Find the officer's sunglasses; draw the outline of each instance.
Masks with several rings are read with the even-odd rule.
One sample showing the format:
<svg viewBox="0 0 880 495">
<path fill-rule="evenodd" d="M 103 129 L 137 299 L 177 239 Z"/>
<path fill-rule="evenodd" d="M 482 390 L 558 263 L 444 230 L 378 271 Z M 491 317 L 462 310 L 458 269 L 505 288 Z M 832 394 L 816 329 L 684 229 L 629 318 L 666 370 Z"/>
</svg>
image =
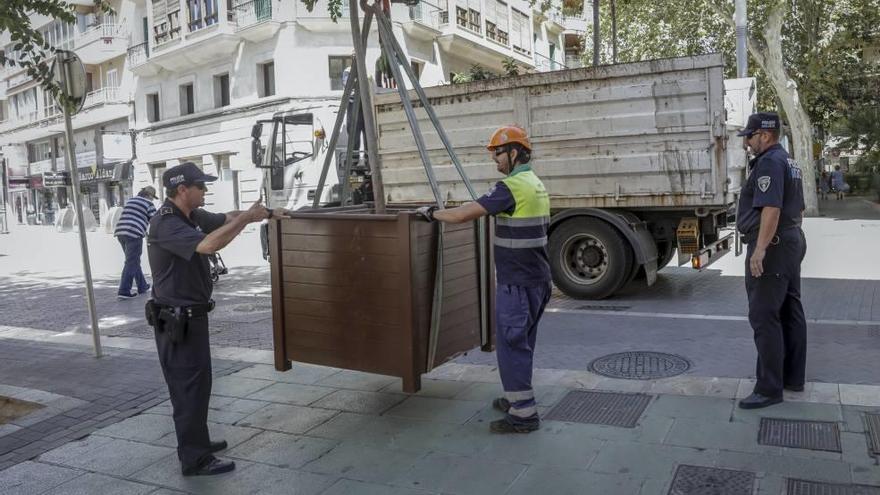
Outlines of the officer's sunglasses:
<svg viewBox="0 0 880 495">
<path fill-rule="evenodd" d="M 205 183 L 201 182 L 195 182 L 193 185 L 199 189 L 203 191 L 207 191 L 207 187 Z"/>
</svg>

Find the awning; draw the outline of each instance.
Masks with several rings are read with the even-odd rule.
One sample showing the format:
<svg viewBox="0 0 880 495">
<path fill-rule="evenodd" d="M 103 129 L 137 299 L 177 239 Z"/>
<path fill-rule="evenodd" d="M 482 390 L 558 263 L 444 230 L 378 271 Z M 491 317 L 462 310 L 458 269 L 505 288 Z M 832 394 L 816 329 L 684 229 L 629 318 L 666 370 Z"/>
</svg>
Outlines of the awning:
<svg viewBox="0 0 880 495">
<path fill-rule="evenodd" d="M 78 169 L 80 183 L 85 184 L 99 182 L 114 182 L 129 181 L 133 179 L 132 161 L 127 161 L 107 163 L 93 168 L 92 166 L 82 167 Z"/>
</svg>

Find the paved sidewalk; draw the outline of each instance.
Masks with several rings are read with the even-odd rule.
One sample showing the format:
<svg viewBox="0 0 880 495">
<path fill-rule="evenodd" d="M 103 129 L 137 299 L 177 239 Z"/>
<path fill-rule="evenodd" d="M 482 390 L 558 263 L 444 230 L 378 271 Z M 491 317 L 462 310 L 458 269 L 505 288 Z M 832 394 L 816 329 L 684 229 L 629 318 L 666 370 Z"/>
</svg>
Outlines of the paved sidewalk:
<svg viewBox="0 0 880 495">
<path fill-rule="evenodd" d="M 240 370 L 215 379 L 209 420 L 213 437 L 228 439 L 231 448 L 223 454 L 238 461 L 237 471 L 211 478 L 183 478 L 179 473 L 169 404 L 164 402 L 0 472 L 0 492 L 5 494 L 42 493 L 208 494 L 245 493 L 350 494 L 567 494 L 763 493 L 777 495 L 809 481 L 861 486 L 859 490 L 833 493 L 880 494 L 880 467 L 865 433 L 867 414 L 880 414 L 880 387 L 810 383 L 804 393 L 787 395 L 787 403 L 752 413 L 735 408 L 735 399 L 749 392 L 750 380 L 684 377 L 652 381 L 612 380 L 581 371 L 537 370 L 534 378 L 541 412 L 545 417 L 541 431 L 527 435 L 501 436 L 488 433 L 488 422 L 501 415 L 490 408 L 490 400 L 501 393 L 496 370 L 490 366 L 448 364 L 429 374 L 419 395 L 402 394 L 400 379 L 308 365 L 295 365 L 293 371 L 278 373 L 270 366 L 271 352 L 216 348 L 214 354 Z M 569 392 L 597 390 L 635 393 L 649 402 L 632 428 L 546 419 Z M 758 433 L 763 417 L 818 421 L 837 428 L 840 451 L 821 451 L 759 444 Z M 108 359 L 96 361 L 151 359 L 141 339 L 118 339 L 108 341 Z M 8 333 L 16 338 L 0 338 L 0 348 L 25 344 L 43 335 L 40 331 Z M 68 336 L 65 351 L 88 357 L 85 336 Z M 723 468 L 701 479 L 700 467 Z M 93 375 L 70 377 L 87 382 Z M 116 370 L 123 381 L 127 374 L 124 368 Z M 46 382 L 30 384 L 35 388 L 49 386 Z M 718 491 L 699 491 L 711 485 Z"/>
</svg>

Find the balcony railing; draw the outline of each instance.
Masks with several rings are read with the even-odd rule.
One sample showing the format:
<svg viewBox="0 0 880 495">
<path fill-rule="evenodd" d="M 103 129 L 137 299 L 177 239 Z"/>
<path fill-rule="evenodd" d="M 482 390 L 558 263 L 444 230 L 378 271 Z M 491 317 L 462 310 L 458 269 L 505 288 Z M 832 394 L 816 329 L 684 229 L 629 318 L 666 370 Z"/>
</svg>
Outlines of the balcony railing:
<svg viewBox="0 0 880 495">
<path fill-rule="evenodd" d="M 237 23 L 239 29 L 245 28 L 252 25 L 267 21 L 272 19 L 272 0 L 252 0 L 233 6 L 234 18 Z"/>
<path fill-rule="evenodd" d="M 443 24 L 448 23 L 448 13 L 437 8 L 424 3 L 420 3 L 416 5 L 409 7 L 409 19 L 434 29 L 438 29 Z M 446 18 L 444 23 L 444 17 Z"/>
<path fill-rule="evenodd" d="M 536 53 L 534 57 L 535 67 L 536 71 L 543 72 L 552 71 L 565 69 L 569 68 L 565 64 L 551 59 L 543 55 Z"/>
<path fill-rule="evenodd" d="M 144 42 L 128 47 L 127 53 L 129 65 L 132 67 L 138 66 L 146 63 L 149 58 L 149 46 L 148 42 Z"/>
<path fill-rule="evenodd" d="M 125 37 L 127 34 L 125 27 L 114 23 L 103 23 L 93 27 L 77 36 L 75 42 L 75 47 L 79 48 L 96 41 L 110 39 L 117 37 Z"/>
<path fill-rule="evenodd" d="M 87 93 L 83 107 L 86 108 L 102 104 L 109 103 L 119 102 L 119 87 L 106 86 L 97 90 Z"/>
</svg>

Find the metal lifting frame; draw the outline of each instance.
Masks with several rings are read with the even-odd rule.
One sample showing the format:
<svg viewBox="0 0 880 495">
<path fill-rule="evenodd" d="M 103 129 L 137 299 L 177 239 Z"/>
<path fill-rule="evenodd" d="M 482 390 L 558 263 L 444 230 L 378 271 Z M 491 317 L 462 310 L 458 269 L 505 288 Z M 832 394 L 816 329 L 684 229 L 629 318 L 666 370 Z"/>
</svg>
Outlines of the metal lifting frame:
<svg viewBox="0 0 880 495">
<path fill-rule="evenodd" d="M 380 3 L 369 5 L 362 1 L 361 6 L 365 13 L 362 31 L 358 17 L 357 0 L 349 0 L 356 65 L 352 65 L 342 98 L 315 197 L 313 207 L 317 208 L 325 185 L 327 175 L 350 98 L 354 95 L 354 104 L 349 127 L 353 130 L 348 137 L 341 195 L 341 203 L 343 207 L 348 200 L 352 150 L 358 115 L 363 111 L 368 154 L 377 213 L 384 213 L 385 207 L 384 188 L 381 181 L 381 165 L 378 158 L 378 142 L 367 78 L 358 77 L 365 71 L 365 48 L 373 17 L 376 18 L 382 50 L 388 61 L 430 186 L 438 208 L 442 210 L 445 206 L 430 160 L 418 120 L 404 84 L 402 66 L 418 98 L 472 199 L 476 199 L 477 195 L 460 162 L 425 93 L 407 60 L 406 56 L 393 34 L 391 23 L 385 14 Z M 438 343 L 442 297 L 443 273 L 443 224 L 438 222 L 439 230 L 427 365 L 428 370 L 433 369 Z M 485 243 L 486 219 L 482 218 L 477 221 L 478 270 L 480 278 L 480 313 L 481 343 L 484 347 L 489 343 L 487 287 L 488 283 L 488 257 Z"/>
</svg>

